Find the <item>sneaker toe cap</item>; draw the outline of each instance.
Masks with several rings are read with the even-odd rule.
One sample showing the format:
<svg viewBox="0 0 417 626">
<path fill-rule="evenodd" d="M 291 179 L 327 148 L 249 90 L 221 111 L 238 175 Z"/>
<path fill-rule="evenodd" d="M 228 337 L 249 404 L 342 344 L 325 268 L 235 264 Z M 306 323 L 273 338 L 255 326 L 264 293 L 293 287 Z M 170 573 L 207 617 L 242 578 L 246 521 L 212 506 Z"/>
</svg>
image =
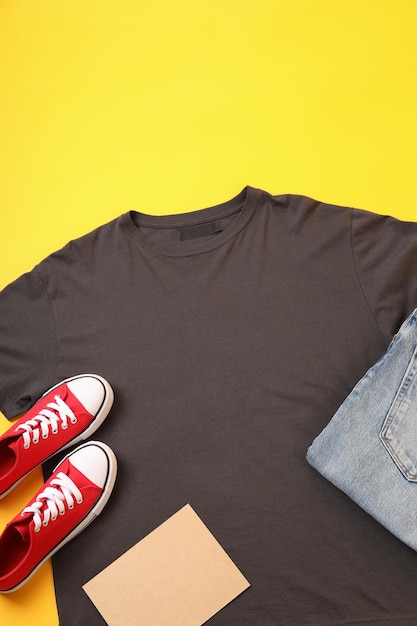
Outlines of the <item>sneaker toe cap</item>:
<svg viewBox="0 0 417 626">
<path fill-rule="evenodd" d="M 104 382 L 100 378 L 88 375 L 84 375 L 67 382 L 67 386 L 89 413 L 93 415 L 97 414 L 104 401 L 106 394 L 106 390 Z"/>
<path fill-rule="evenodd" d="M 104 488 L 108 478 L 113 455 L 108 447 L 98 442 L 88 442 L 72 453 L 69 458 L 71 464 L 75 467 L 92 482 L 100 488 Z"/>
</svg>

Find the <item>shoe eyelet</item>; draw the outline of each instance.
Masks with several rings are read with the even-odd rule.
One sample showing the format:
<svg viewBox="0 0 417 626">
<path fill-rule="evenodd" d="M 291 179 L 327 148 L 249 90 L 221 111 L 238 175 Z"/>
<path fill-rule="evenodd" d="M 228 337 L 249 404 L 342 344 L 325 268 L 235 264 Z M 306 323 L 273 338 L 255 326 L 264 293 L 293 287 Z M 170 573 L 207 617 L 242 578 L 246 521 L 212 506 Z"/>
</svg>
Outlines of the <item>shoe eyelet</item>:
<svg viewBox="0 0 417 626">
<path fill-rule="evenodd" d="M 78 420 L 76 419 L 78 418 L 72 418 L 74 419 L 70 419 L 70 420 L 72 424 L 76 424 Z"/>
<path fill-rule="evenodd" d="M 54 516 L 56 517 L 51 517 L 51 521 L 53 522 L 56 521 L 56 520 L 58 516 Z"/>
<path fill-rule="evenodd" d="M 25 450 L 28 450 L 30 448 L 30 444 L 24 444 L 24 446 L 23 446 Z"/>
<path fill-rule="evenodd" d="M 82 497 L 79 499 L 77 499 L 77 503 L 80 504 L 84 503 L 83 502 L 83 498 Z"/>
<path fill-rule="evenodd" d="M 42 438 L 43 439 L 47 439 L 49 435 L 49 434 L 44 435 L 43 433 Z"/>
<path fill-rule="evenodd" d="M 68 509 L 72 510 L 74 508 L 74 504 L 70 505 L 68 505 Z"/>
<path fill-rule="evenodd" d="M 47 521 L 43 521 L 42 524 L 42 526 L 46 527 L 48 524 L 48 522 Z"/>
<path fill-rule="evenodd" d="M 41 530 L 40 526 L 39 528 L 35 528 L 34 531 L 36 533 L 40 532 L 40 528 Z"/>
<path fill-rule="evenodd" d="M 62 430 L 66 430 L 68 428 L 68 424 L 62 424 L 61 426 Z"/>
<path fill-rule="evenodd" d="M 52 434 L 58 434 L 59 430 L 57 429 L 52 429 Z"/>
<path fill-rule="evenodd" d="M 59 515 L 62 516 L 65 514 L 65 510 L 61 511 L 60 510 Z"/>
</svg>

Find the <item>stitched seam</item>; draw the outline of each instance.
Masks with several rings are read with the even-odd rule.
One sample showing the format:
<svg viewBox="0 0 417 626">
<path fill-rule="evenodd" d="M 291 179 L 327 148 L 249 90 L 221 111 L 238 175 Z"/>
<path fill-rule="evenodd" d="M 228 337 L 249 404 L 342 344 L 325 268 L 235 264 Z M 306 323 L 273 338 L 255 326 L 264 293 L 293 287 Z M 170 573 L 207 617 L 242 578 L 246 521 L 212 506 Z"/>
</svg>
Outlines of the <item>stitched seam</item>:
<svg viewBox="0 0 417 626">
<path fill-rule="evenodd" d="M 47 387 L 48 388 L 52 387 L 56 379 L 56 375 L 58 366 L 58 339 L 57 324 L 56 317 L 53 305 L 52 300 L 48 291 L 47 280 L 43 276 L 39 267 L 40 266 L 36 266 L 35 269 L 39 277 L 45 291 L 52 317 L 54 325 L 55 335 L 54 337 L 55 341 L 55 364 L 51 378 L 50 383 Z"/>
<path fill-rule="evenodd" d="M 387 346 L 392 338 L 386 336 L 382 329 L 379 325 L 366 294 L 366 292 L 361 280 L 359 269 L 355 254 L 354 234 L 353 230 L 354 210 L 355 209 L 351 209 L 351 222 L 350 226 L 351 236 L 351 250 L 353 265 L 358 284 L 360 288 L 362 295 L 368 309 L 376 327 L 377 327 L 379 333 L 387 344 Z"/>
</svg>

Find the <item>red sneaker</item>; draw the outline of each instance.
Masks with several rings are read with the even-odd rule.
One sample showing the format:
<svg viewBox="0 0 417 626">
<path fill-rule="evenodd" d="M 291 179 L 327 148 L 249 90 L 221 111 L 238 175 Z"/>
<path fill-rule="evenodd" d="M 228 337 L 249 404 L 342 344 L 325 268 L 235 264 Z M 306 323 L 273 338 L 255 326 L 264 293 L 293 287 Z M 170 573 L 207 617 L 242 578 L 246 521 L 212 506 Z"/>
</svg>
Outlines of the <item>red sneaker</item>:
<svg viewBox="0 0 417 626">
<path fill-rule="evenodd" d="M 0 437 L 0 499 L 4 497 L 31 471 L 59 451 L 86 439 L 102 424 L 113 403 L 113 392 L 108 382 L 99 376 L 92 374 L 76 376 L 65 380 L 48 391 L 42 397 L 34 406 Z"/>
<path fill-rule="evenodd" d="M 21 512 L 6 527 L 0 537 L 0 593 L 9 593 L 18 590 L 30 579 L 46 560 L 89 525 L 102 510 L 110 497 L 116 479 L 117 463 L 115 455 L 107 445 L 96 441 L 88 441 L 66 456 L 59 464 L 41 489 Z"/>
</svg>

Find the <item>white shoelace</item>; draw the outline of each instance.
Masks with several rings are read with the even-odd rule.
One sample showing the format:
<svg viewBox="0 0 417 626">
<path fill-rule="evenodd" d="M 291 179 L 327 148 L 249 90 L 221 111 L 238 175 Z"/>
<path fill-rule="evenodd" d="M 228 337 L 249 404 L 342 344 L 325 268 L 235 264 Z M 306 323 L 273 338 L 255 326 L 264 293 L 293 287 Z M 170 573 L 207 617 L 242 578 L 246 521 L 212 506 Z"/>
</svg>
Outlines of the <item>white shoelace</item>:
<svg viewBox="0 0 417 626">
<path fill-rule="evenodd" d="M 62 429 L 68 428 L 68 418 L 72 424 L 77 423 L 77 419 L 69 406 L 56 394 L 53 402 L 48 403 L 46 407 L 40 411 L 40 413 L 33 418 L 19 425 L 15 431 L 23 430 L 24 448 L 28 449 L 33 441 L 34 444 L 39 443 L 40 435 L 45 439 L 49 436 L 50 432 L 57 435 L 60 425 Z"/>
<path fill-rule="evenodd" d="M 38 533 L 42 526 L 47 526 L 50 521 L 55 521 L 59 515 L 65 514 L 66 510 L 64 502 L 65 501 L 68 509 L 74 509 L 75 501 L 80 505 L 83 500 L 81 492 L 72 480 L 64 472 L 59 472 L 56 477 L 44 491 L 40 493 L 37 500 L 32 504 L 24 509 L 21 514 L 22 516 L 27 513 L 33 513 L 34 529 Z"/>
</svg>

